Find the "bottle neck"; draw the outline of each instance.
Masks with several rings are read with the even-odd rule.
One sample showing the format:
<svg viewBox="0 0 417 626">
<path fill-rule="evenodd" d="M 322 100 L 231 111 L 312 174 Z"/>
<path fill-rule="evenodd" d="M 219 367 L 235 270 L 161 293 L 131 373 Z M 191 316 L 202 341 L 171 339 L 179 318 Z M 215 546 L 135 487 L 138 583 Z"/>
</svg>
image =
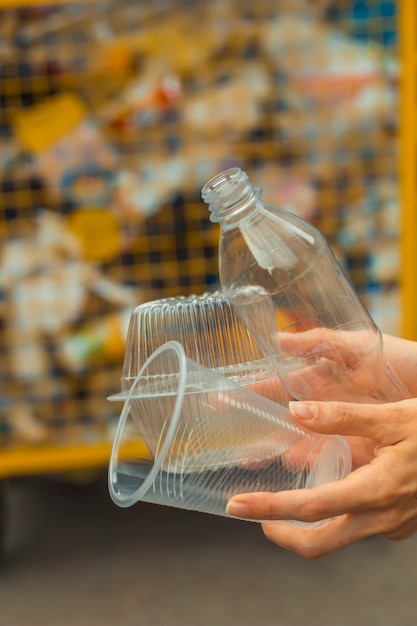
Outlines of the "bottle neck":
<svg viewBox="0 0 417 626">
<path fill-rule="evenodd" d="M 225 171 L 212 178 L 202 189 L 202 197 L 207 204 L 210 212 L 210 221 L 226 226 L 232 226 L 258 209 L 260 205 L 259 200 L 261 193 L 261 189 L 253 186 L 245 172 L 238 168 L 233 168 Z"/>
</svg>

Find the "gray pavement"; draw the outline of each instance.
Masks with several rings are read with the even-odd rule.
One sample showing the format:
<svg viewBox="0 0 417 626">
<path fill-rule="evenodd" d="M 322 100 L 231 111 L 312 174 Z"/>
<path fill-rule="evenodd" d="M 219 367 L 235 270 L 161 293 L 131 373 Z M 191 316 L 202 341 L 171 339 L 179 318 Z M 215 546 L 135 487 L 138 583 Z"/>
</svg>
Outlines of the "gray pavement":
<svg viewBox="0 0 417 626">
<path fill-rule="evenodd" d="M 417 626 L 417 536 L 403 543 L 392 543 L 380 538 L 373 538 L 321 560 L 310 562 L 279 549 L 264 538 L 258 525 L 140 503 L 130 509 L 120 510 L 109 500 L 104 472 L 82 484 L 60 478 L 32 478 L 15 480 L 9 486 L 7 497 L 8 521 L 4 555 L 0 568 L 0 626 L 369 626 Z"/>
</svg>

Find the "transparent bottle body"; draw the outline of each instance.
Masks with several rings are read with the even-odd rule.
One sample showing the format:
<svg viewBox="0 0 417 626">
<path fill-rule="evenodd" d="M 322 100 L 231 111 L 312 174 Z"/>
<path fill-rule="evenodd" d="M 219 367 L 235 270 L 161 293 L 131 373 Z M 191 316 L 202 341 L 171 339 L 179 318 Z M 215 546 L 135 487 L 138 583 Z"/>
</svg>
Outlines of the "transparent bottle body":
<svg viewBox="0 0 417 626">
<path fill-rule="evenodd" d="M 219 266 L 222 289 L 264 353 L 275 359 L 277 372 L 290 394 L 299 399 L 308 399 L 374 402 L 392 402 L 411 396 L 390 367 L 384 354 L 381 333 L 359 299 L 342 269 L 320 232 L 308 223 L 287 211 L 263 202 L 257 193 L 249 200 L 237 219 L 233 220 L 233 206 L 231 198 L 227 200 L 229 208 L 222 207 L 217 194 L 213 211 L 224 215 L 219 219 L 221 226 L 219 253 Z M 245 202 L 240 200 L 240 208 Z"/>
</svg>

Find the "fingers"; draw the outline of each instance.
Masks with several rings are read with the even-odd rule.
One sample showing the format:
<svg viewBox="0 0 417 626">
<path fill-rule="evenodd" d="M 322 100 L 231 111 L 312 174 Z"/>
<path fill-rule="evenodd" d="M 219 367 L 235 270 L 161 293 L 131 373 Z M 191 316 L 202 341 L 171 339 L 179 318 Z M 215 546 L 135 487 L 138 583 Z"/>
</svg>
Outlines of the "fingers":
<svg viewBox="0 0 417 626">
<path fill-rule="evenodd" d="M 290 399 L 290 397 L 285 387 L 278 377 L 275 378 L 257 381 L 247 386 L 247 388 L 264 397 L 280 404 L 286 405 Z"/>
<path fill-rule="evenodd" d="M 368 502 L 369 494 L 363 488 L 366 482 L 356 484 L 352 477 L 359 476 L 360 469 L 342 481 L 309 490 L 302 490 L 277 494 L 249 494 L 233 498 L 229 503 L 227 511 L 230 515 L 238 510 L 247 519 L 256 519 L 261 522 L 264 533 L 269 540 L 286 549 L 297 553 L 306 558 L 315 559 L 345 547 L 369 536 L 380 534 L 394 541 L 399 541 L 407 538 L 417 530 L 416 504 L 412 503 L 411 507 L 387 507 L 380 505 L 380 497 L 377 488 L 373 494 L 375 500 L 374 504 Z M 312 524 L 323 519 L 329 520 L 318 526 L 296 526 L 283 520 L 296 520 Z M 361 493 L 352 501 L 350 494 L 359 488 Z"/>
<path fill-rule="evenodd" d="M 413 396 L 417 396 L 417 381 L 414 368 L 409 365 L 417 361 L 417 342 L 384 334 L 383 338 L 384 346 L 384 351 L 391 366 L 403 382 Z"/>
<path fill-rule="evenodd" d="M 379 510 L 379 511 L 364 509 L 354 513 L 344 514 L 330 519 L 320 526 L 297 526 L 284 521 L 265 521 L 261 523 L 265 535 L 269 540 L 285 549 L 289 550 L 309 559 L 316 559 L 346 547 L 367 537 L 379 534 L 393 541 L 403 541 L 417 531 L 417 522 L 415 508 L 403 519 L 394 511 Z"/>
<path fill-rule="evenodd" d="M 289 404 L 290 412 L 299 424 L 312 430 L 326 434 L 352 435 L 369 438 L 380 444 L 396 443 L 403 436 L 409 433 L 410 425 L 414 420 L 413 416 L 417 407 L 417 399 L 388 404 L 360 404 L 337 402 L 308 402 L 294 401 Z"/>
<path fill-rule="evenodd" d="M 352 466 L 356 468 L 370 462 L 375 457 L 375 442 L 371 439 L 363 437 L 358 437 L 346 435 L 344 438 L 347 442 L 350 449 L 352 461 Z"/>
<path fill-rule="evenodd" d="M 334 400 L 361 403 L 367 403 L 374 395 L 377 388 L 375 383 L 377 374 L 376 370 L 369 361 L 364 367 L 352 368 L 350 363 L 340 360 L 325 358 L 320 358 L 314 362 L 301 365 L 295 370 L 287 373 L 287 386 L 292 390 L 292 394 L 298 399 L 321 400 Z M 394 399 L 404 399 L 409 396 L 403 395 Z"/>
<path fill-rule="evenodd" d="M 296 553 L 308 559 L 316 559 L 341 549 L 363 538 L 360 532 L 349 527 L 349 520 L 346 515 L 341 517 L 330 520 L 322 526 L 314 528 L 302 528 L 294 526 L 286 522 L 266 522 L 262 524 L 263 531 L 267 539 L 285 549 Z"/>
<path fill-rule="evenodd" d="M 319 527 L 298 527 L 285 522 L 265 522 L 261 524 L 265 535 L 269 540 L 285 549 L 289 550 L 309 559 L 316 559 L 346 547 L 367 537 L 379 534 L 392 541 L 403 541 L 415 533 L 417 529 L 417 521 L 415 516 L 403 523 L 398 522 L 394 513 L 391 519 L 387 519 L 385 512 L 364 511 L 354 514 L 344 515 L 331 519 Z M 384 528 L 393 526 L 391 530 L 384 532 Z"/>
<path fill-rule="evenodd" d="M 238 495 L 230 499 L 226 510 L 229 515 L 262 522 L 262 527 L 268 539 L 281 546 L 308 558 L 316 558 L 340 549 L 371 535 L 380 534 L 391 540 L 398 541 L 405 539 L 417 531 L 417 480 L 415 471 L 417 442 L 411 435 L 395 445 L 380 447 L 372 461 L 348 475 L 345 479 L 311 488 L 275 493 L 253 493 Z M 290 519 L 311 524 L 306 527 L 298 527 L 288 523 Z M 323 520 L 329 520 L 318 526 L 310 525 Z"/>
<path fill-rule="evenodd" d="M 398 542 L 407 539 L 415 533 L 417 529 L 417 522 L 415 518 L 413 518 L 398 528 L 393 529 L 386 532 L 382 532 L 381 535 L 390 540 Z"/>
<path fill-rule="evenodd" d="M 279 342 L 282 350 L 296 356 L 314 355 L 324 357 L 334 361 L 343 362 L 353 367 L 361 357 L 360 355 L 369 353 L 371 346 L 375 345 L 379 340 L 379 336 L 373 329 L 369 330 L 353 331 L 334 330 L 321 327 L 317 327 L 309 330 L 297 333 L 293 333 L 283 332 L 279 334 Z"/>
<path fill-rule="evenodd" d="M 369 503 L 369 493 L 363 487 L 367 482 L 371 464 L 355 471 L 342 480 L 335 482 L 327 483 L 311 489 L 301 489 L 276 493 L 262 492 L 237 495 L 230 499 L 227 506 L 227 514 L 244 519 L 263 521 L 274 520 L 296 520 L 306 522 L 314 522 L 338 516 L 344 513 L 359 511 Z M 377 496 L 376 489 L 371 497 Z"/>
</svg>

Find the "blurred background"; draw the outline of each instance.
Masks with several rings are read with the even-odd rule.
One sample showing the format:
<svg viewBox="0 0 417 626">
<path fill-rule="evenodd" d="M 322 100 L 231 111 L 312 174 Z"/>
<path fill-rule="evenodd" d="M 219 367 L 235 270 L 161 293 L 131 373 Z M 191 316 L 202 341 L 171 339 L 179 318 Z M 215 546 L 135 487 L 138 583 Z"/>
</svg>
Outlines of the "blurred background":
<svg viewBox="0 0 417 626">
<path fill-rule="evenodd" d="M 417 624 L 411 552 L 417 548 L 414 539 L 399 547 L 374 538 L 317 564 L 309 564 L 268 544 L 256 525 L 141 505 L 121 512 L 108 499 L 105 470 L 120 407 L 105 398 L 119 391 L 127 326 L 135 305 L 166 296 L 197 294 L 218 289 L 217 226 L 211 224 L 199 190 L 217 172 L 236 165 L 245 170 L 269 202 L 297 213 L 322 231 L 372 316 L 383 331 L 416 339 L 415 232 L 415 59 L 417 22 L 414 4 L 398 0 L 114 0 L 49 2 L 2 0 L 0 13 L 0 534 L 4 557 L 0 572 L 0 601 L 8 625 L 145 624 L 152 620 L 162 626 L 208 624 Z"/>
</svg>

